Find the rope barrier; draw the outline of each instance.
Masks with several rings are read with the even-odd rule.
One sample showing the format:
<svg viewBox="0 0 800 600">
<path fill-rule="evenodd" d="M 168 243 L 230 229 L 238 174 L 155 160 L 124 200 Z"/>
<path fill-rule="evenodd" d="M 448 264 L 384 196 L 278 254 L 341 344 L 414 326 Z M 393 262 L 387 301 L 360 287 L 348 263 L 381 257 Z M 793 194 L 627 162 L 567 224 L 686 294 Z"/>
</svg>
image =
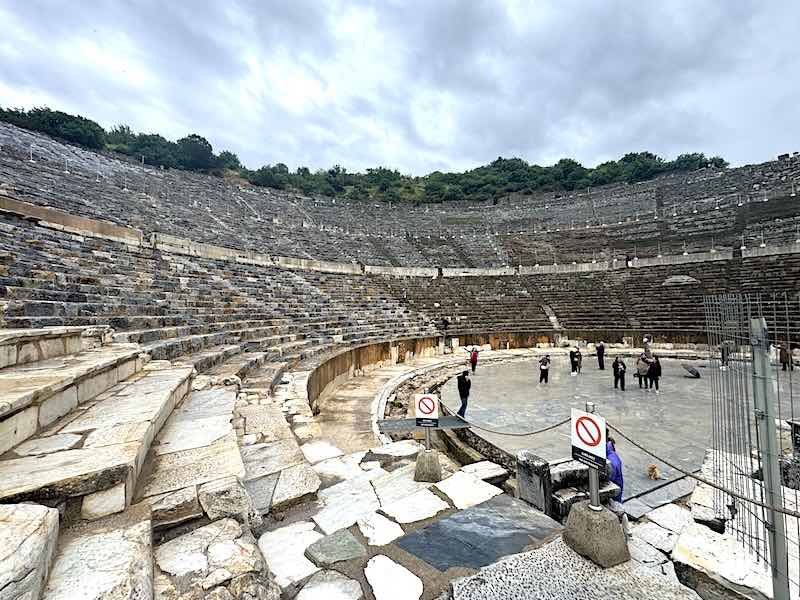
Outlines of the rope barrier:
<svg viewBox="0 0 800 600">
<path fill-rule="evenodd" d="M 775 507 L 726 488 L 722 485 L 698 475 L 680 467 L 661 457 L 634 440 L 618 428 L 610 424 L 607 424 L 608 428 L 614 431 L 627 441 L 639 449 L 660 462 L 690 478 L 714 488 L 742 501 L 792 517 L 800 518 L 800 512 L 780 507 Z"/>
<path fill-rule="evenodd" d="M 529 432 L 507 432 L 489 429 L 475 424 L 463 418 L 460 418 L 471 427 L 488 433 L 513 437 L 524 437 L 536 435 L 556 428 L 570 422 L 570 417 L 556 423 L 541 429 Z"/>
<path fill-rule="evenodd" d="M 616 432 L 621 437 L 646 454 L 685 476 L 712 487 L 740 500 L 762 508 L 800 519 L 800 512 L 780 507 L 775 507 L 726 488 L 722 485 L 676 465 L 668 460 L 658 455 L 630 437 L 618 428 L 608 423 L 608 428 Z M 556 428 L 568 423 L 571 419 L 567 418 L 544 428 L 528 432 L 507 432 L 494 430 L 477 425 L 462 418 L 472 428 L 489 433 L 513 437 L 524 437 L 536 435 Z"/>
</svg>

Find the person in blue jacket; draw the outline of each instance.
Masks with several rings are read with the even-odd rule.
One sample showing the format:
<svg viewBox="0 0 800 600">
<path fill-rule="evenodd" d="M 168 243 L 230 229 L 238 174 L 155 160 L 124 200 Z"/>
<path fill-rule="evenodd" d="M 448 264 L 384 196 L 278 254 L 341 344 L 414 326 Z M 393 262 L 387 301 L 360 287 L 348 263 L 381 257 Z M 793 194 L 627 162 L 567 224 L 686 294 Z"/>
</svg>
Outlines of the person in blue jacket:
<svg viewBox="0 0 800 600">
<path fill-rule="evenodd" d="M 611 499 L 621 503 L 622 499 L 624 485 L 623 468 L 621 459 L 615 450 L 615 439 L 609 436 L 607 439 L 606 449 L 607 459 L 609 463 L 609 480 L 616 484 L 620 489 L 618 494 Z"/>
</svg>

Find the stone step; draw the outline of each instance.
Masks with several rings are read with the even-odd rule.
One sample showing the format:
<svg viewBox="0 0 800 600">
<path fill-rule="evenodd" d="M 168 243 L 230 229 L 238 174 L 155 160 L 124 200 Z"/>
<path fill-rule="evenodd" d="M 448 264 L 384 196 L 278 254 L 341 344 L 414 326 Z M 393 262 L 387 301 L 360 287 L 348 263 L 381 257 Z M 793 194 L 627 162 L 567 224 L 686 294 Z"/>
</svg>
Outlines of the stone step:
<svg viewBox="0 0 800 600">
<path fill-rule="evenodd" d="M 142 369 L 144 365 L 144 359 L 140 357 L 141 351 L 138 346 L 127 344 L 116 344 L 56 358 L 0 369 L 0 455 L 19 444 L 72 410 Z"/>
<path fill-rule="evenodd" d="M 239 345 L 213 346 L 199 352 L 183 356 L 174 361 L 177 364 L 190 365 L 194 367 L 198 373 L 202 373 L 214 368 L 229 359 L 238 355 L 244 349 Z"/>
<path fill-rule="evenodd" d="M 188 392 L 192 369 L 158 362 L 148 364 L 143 371 L 101 394 L 94 400 L 75 409 L 33 439 L 16 447 L 0 459 L 0 500 L 7 502 L 35 501 L 64 508 L 66 517 L 79 516 L 85 519 L 94 519 L 122 510 L 130 504 L 136 482 L 151 443 L 174 408 Z"/>
<path fill-rule="evenodd" d="M 81 336 L 84 328 L 74 327 L 51 327 L 38 329 L 0 329 L 0 368 L 30 363 L 80 352 L 82 348 Z"/>
<path fill-rule="evenodd" d="M 245 469 L 231 421 L 237 392 L 231 388 L 212 388 L 192 392 L 172 414 L 155 440 L 147 459 L 148 473 L 140 482 L 136 492 L 136 500 L 153 506 L 155 526 L 174 524 L 203 515 L 200 501 L 205 486 L 216 482 L 244 477 Z"/>
<path fill-rule="evenodd" d="M 124 512 L 93 522 L 84 522 L 62 532 L 48 581 L 41 597 L 45 600 L 142 600 L 153 598 L 153 557 L 150 508 L 144 504 L 128 508 Z"/>
<path fill-rule="evenodd" d="M 216 380 L 221 382 L 232 381 L 236 378 L 240 381 L 244 380 L 250 372 L 260 368 L 267 362 L 269 355 L 264 352 L 247 352 L 245 353 L 236 355 L 229 358 L 222 363 L 209 370 L 206 374 Z"/>
</svg>

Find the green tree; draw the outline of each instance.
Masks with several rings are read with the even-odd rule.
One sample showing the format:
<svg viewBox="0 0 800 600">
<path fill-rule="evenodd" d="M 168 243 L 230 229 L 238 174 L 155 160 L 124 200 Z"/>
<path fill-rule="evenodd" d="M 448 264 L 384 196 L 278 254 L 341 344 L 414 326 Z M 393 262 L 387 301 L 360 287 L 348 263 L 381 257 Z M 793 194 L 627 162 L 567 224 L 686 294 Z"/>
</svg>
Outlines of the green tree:
<svg viewBox="0 0 800 600">
<path fill-rule="evenodd" d="M 192 134 L 177 141 L 177 153 L 176 157 L 179 167 L 189 170 L 208 170 L 214 166 L 214 160 L 213 149 L 211 145 L 206 139 L 199 135 L 195 134 Z"/>
<path fill-rule="evenodd" d="M 225 150 L 217 156 L 217 163 L 220 168 L 230 170 L 237 171 L 241 169 L 242 167 L 239 157 L 235 153 Z"/>
</svg>

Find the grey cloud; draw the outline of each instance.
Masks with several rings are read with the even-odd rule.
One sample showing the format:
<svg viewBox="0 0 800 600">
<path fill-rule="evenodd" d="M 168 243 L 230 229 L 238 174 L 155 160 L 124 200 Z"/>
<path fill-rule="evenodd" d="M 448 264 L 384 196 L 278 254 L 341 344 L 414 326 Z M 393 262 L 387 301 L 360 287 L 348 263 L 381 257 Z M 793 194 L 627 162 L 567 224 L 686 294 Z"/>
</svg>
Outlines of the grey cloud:
<svg viewBox="0 0 800 600">
<path fill-rule="evenodd" d="M 337 163 L 351 170 L 383 165 L 420 175 L 435 170 L 471 168 L 498 157 L 516 155 L 541 165 L 568 155 L 588 165 L 645 149 L 670 157 L 685 151 L 717 152 L 737 164 L 763 161 L 792 148 L 800 132 L 795 106 L 800 88 L 800 53 L 793 38 L 800 11 L 798 3 L 730 2 L 726 0 L 586 3 L 573 0 L 539 3 L 441 0 L 412 2 L 371 1 L 343 2 L 238 0 L 231 2 L 132 2 L 60 3 L 37 0 L 9 0 L 1 6 L 20 26 L 9 32 L 8 44 L 22 51 L 7 55 L 0 42 L 0 86 L 25 98 L 49 98 L 55 106 L 77 111 L 108 125 L 122 122 L 177 138 L 193 130 L 208 137 L 217 150 L 231 148 L 251 167 L 277 162 L 323 169 Z M 137 65 L 156 77 L 152 87 L 142 89 L 112 74 L 70 61 L 69 48 L 77 39 L 93 42 L 111 57 L 131 52 Z M 0 104 L 15 103 L 0 96 Z"/>
</svg>

